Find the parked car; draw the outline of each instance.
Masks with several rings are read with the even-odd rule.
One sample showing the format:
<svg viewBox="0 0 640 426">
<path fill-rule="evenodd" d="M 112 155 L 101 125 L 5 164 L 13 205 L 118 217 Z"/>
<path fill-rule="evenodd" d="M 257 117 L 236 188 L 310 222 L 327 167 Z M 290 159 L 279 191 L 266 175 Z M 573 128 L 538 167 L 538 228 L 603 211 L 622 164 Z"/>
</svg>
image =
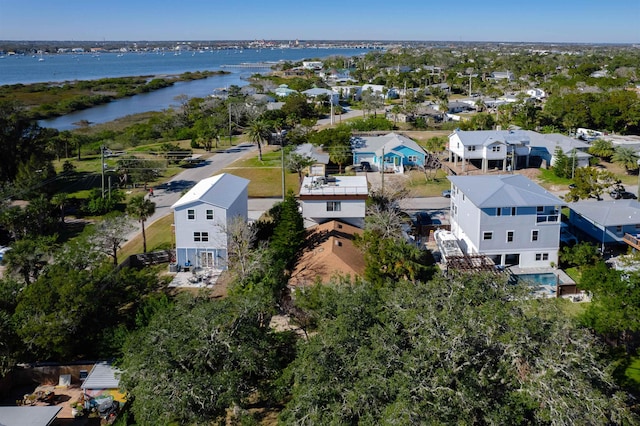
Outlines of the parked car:
<svg viewBox="0 0 640 426">
<path fill-rule="evenodd" d="M 370 163 L 366 161 L 363 161 L 360 163 L 360 167 L 361 171 L 366 172 L 370 172 L 372 169 Z"/>
<path fill-rule="evenodd" d="M 636 195 L 630 192 L 626 191 L 621 191 L 615 190 L 610 192 L 610 196 L 614 199 L 636 199 L 637 197 Z"/>
<path fill-rule="evenodd" d="M 451 196 L 451 190 L 443 190 L 441 194 L 443 196 L 441 197 L 450 198 Z"/>
</svg>

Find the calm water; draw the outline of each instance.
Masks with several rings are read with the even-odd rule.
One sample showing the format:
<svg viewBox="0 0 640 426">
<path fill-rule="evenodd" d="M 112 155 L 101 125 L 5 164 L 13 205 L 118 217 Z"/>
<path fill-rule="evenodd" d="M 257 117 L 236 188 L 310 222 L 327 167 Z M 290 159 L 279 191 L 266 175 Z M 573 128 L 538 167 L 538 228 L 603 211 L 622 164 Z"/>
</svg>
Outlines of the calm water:
<svg viewBox="0 0 640 426">
<path fill-rule="evenodd" d="M 245 68 L 233 67 L 242 64 L 273 63 L 284 60 L 294 61 L 315 58 L 324 58 L 337 55 L 349 57 L 366 53 L 366 49 L 322 49 L 307 48 L 303 49 L 265 49 L 225 50 L 184 52 L 178 55 L 171 52 L 159 53 L 103 53 L 98 55 L 88 54 L 59 54 L 39 56 L 6 56 L 0 60 L 0 85 L 42 82 L 60 82 L 74 80 L 88 80 L 109 77 L 179 74 L 184 72 L 225 70 L 232 74 L 216 76 L 203 80 L 180 83 L 168 88 L 103 105 L 55 119 L 41 122 L 43 126 L 65 130 L 75 128 L 74 122 L 85 120 L 95 123 L 105 122 L 128 115 L 150 111 L 164 110 L 176 104 L 175 97 L 179 95 L 186 95 L 190 97 L 201 97 L 211 94 L 215 88 L 246 84 L 241 79 L 259 71 L 265 72 L 268 68 Z"/>
</svg>

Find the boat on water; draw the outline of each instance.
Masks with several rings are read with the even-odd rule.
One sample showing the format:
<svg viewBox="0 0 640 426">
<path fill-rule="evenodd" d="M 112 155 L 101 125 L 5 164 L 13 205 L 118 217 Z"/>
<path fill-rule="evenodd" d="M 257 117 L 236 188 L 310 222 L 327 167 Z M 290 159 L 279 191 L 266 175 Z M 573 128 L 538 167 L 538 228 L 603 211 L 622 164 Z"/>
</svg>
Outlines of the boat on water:
<svg viewBox="0 0 640 426">
<path fill-rule="evenodd" d="M 434 232 L 434 238 L 442 257 L 443 263 L 447 263 L 448 259 L 452 257 L 460 257 L 465 256 L 461 248 L 457 239 L 452 232 L 443 229 L 439 229 Z"/>
</svg>

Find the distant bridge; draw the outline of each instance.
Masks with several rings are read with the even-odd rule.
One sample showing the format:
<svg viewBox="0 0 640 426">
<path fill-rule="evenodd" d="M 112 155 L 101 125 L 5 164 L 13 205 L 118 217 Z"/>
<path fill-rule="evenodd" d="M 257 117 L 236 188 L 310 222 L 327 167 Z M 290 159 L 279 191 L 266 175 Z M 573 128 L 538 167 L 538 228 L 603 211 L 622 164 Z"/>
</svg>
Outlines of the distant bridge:
<svg viewBox="0 0 640 426">
<path fill-rule="evenodd" d="M 271 68 L 272 66 L 277 64 L 277 62 L 258 62 L 256 63 L 250 63 L 232 64 L 228 64 L 222 65 L 219 67 L 224 68 Z"/>
</svg>

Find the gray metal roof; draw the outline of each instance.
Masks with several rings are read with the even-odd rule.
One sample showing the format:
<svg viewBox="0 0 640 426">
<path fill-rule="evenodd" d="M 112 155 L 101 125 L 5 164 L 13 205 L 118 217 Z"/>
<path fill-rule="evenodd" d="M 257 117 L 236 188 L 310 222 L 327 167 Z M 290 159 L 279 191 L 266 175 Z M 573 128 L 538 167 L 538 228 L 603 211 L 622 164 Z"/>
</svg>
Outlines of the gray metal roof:
<svg viewBox="0 0 640 426">
<path fill-rule="evenodd" d="M 81 386 L 82 390 L 103 389 L 118 389 L 119 386 L 121 370 L 118 369 L 105 362 L 96 363 Z"/>
<path fill-rule="evenodd" d="M 569 208 L 584 217 L 600 225 L 608 226 L 620 226 L 636 224 L 640 224 L 640 202 L 632 199 L 624 199 L 626 200 L 602 201 L 582 201 L 568 204 Z"/>
<path fill-rule="evenodd" d="M 198 183 L 175 203 L 172 205 L 172 209 L 191 204 L 196 202 L 200 202 L 226 209 L 229 208 L 236 199 L 241 191 L 248 186 L 249 180 L 227 173 L 223 173 L 218 175 L 204 179 Z"/>
<path fill-rule="evenodd" d="M 318 163 L 325 164 L 329 164 L 329 154 L 324 152 L 320 148 L 316 147 L 310 143 L 305 143 L 296 147 L 294 152 L 301 155 L 309 157 L 313 159 Z"/>
<path fill-rule="evenodd" d="M 524 176 L 517 174 L 511 175 L 497 175 L 451 176 L 447 177 L 474 205 L 480 208 L 511 207 L 556 206 L 567 204 L 539 185 Z"/>
<path fill-rule="evenodd" d="M 62 406 L 7 406 L 5 407 L 0 407 L 0 426 L 47 426 L 52 424 L 56 419 L 58 413 L 62 410 Z"/>
<path fill-rule="evenodd" d="M 458 131 L 454 132 L 457 133 L 463 146 L 470 146 L 487 145 L 494 142 L 503 142 L 507 144 L 527 144 L 532 147 L 536 147 L 545 148 L 550 154 L 554 153 L 557 146 L 559 146 L 565 154 L 570 155 L 575 148 L 577 158 L 587 158 L 592 156 L 585 152 L 590 145 L 580 140 L 569 137 L 558 133 L 544 134 L 528 130 L 497 130 L 475 131 Z"/>
<path fill-rule="evenodd" d="M 358 138 L 361 143 L 355 146 L 353 150 L 356 153 L 366 153 L 373 152 L 380 156 L 384 147 L 385 153 L 389 153 L 399 147 L 404 146 L 420 153 L 426 154 L 425 150 L 413 140 L 399 134 L 393 132 L 382 136 L 364 136 Z"/>
</svg>

